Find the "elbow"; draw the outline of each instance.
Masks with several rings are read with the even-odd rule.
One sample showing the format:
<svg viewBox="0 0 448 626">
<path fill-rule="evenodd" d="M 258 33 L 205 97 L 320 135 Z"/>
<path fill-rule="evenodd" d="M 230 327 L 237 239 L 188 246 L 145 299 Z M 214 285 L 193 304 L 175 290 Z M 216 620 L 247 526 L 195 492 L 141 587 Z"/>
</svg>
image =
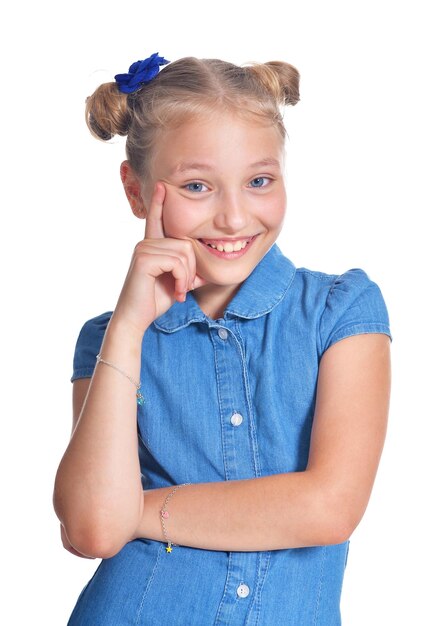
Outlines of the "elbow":
<svg viewBox="0 0 448 626">
<path fill-rule="evenodd" d="M 129 540 L 108 525 L 89 515 L 85 518 L 73 514 L 73 511 L 67 509 L 55 494 L 53 499 L 55 511 L 64 529 L 68 541 L 72 547 L 82 554 L 89 557 L 106 559 L 116 555 Z"/>
<path fill-rule="evenodd" d="M 64 528 L 67 539 L 74 549 L 82 554 L 89 557 L 105 559 L 115 556 L 133 537 L 133 533 L 141 516 L 143 494 L 138 502 L 133 516 L 131 507 L 126 508 L 126 515 L 123 510 L 117 511 L 103 504 L 89 500 L 71 502 L 69 498 L 63 497 L 64 491 L 55 488 L 53 496 L 53 503 L 56 514 Z"/>
<path fill-rule="evenodd" d="M 326 545 L 339 544 L 347 542 L 351 537 L 362 518 L 362 514 L 351 506 L 349 501 L 344 498 L 339 498 L 337 502 L 329 506 L 327 520 L 323 525 L 323 538 Z"/>
<path fill-rule="evenodd" d="M 119 539 L 106 530 L 103 530 L 99 527 L 81 528 L 70 528 L 66 527 L 67 538 L 71 545 L 80 553 L 93 558 L 107 559 L 117 555 L 127 542 L 123 542 L 122 538 Z"/>
<path fill-rule="evenodd" d="M 361 520 L 364 512 L 364 508 L 361 509 L 357 500 L 345 492 L 333 491 L 322 493 L 320 498 L 318 498 L 313 527 L 311 545 L 332 545 L 344 543 L 348 541 Z"/>
<path fill-rule="evenodd" d="M 357 524 L 355 524 L 345 515 L 331 514 L 331 512 L 326 520 L 322 525 L 320 542 L 319 540 L 319 545 L 333 545 L 347 542 L 350 538 L 355 529 Z"/>
</svg>

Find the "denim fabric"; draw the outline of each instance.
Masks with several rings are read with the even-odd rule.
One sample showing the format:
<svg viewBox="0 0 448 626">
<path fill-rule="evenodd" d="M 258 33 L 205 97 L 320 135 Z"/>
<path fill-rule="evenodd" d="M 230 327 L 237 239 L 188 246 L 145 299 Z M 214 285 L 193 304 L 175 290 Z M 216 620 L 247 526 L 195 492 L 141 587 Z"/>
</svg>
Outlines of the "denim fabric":
<svg viewBox="0 0 448 626">
<path fill-rule="evenodd" d="M 320 359 L 327 348 L 344 337 L 362 333 L 385 333 L 392 339 L 387 309 L 381 291 L 362 269 L 351 269 L 339 276 L 302 268 L 296 269 L 275 244 L 244 282 L 220 319 L 212 320 L 203 313 L 190 292 L 185 303 L 176 303 L 147 329 L 142 344 L 141 377 L 145 404 L 138 407 L 139 451 L 143 489 L 181 484 L 253 478 L 277 473 L 303 471 L 307 465 Z M 115 557 L 103 559 L 81 593 L 69 621 L 70 626 L 180 625 L 337 626 L 341 623 L 339 604 L 349 544 L 254 552 L 207 551 L 178 545 L 169 555 L 160 541 L 140 539 L 127 543 Z M 111 312 L 88 321 L 82 328 L 75 348 L 73 380 L 91 376 Z M 237 413 L 243 418 L 232 418 Z"/>
</svg>

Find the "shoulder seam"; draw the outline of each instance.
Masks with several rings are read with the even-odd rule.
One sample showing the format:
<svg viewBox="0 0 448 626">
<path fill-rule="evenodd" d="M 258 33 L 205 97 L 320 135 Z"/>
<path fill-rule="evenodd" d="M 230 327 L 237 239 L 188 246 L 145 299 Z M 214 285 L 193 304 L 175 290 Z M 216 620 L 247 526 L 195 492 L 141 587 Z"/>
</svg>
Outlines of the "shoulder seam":
<svg viewBox="0 0 448 626">
<path fill-rule="evenodd" d="M 316 271 L 305 268 L 296 268 L 296 273 L 305 273 L 310 275 L 319 280 L 324 281 L 335 278 L 339 275 L 335 274 L 329 274 L 324 272 Z"/>
</svg>

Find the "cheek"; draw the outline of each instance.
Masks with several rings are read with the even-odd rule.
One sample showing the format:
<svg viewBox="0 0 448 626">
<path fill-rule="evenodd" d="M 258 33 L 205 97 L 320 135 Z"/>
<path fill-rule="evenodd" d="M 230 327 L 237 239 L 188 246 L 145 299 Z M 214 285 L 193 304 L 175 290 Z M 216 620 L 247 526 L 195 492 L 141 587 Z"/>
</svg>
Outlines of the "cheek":
<svg viewBox="0 0 448 626">
<path fill-rule="evenodd" d="M 169 237 L 179 238 L 188 235 L 191 231 L 193 226 L 192 219 L 192 211 L 188 210 L 185 201 L 183 203 L 181 198 L 167 194 L 167 196 L 164 203 L 162 215 L 164 231 L 166 236 Z"/>
<path fill-rule="evenodd" d="M 275 229 L 281 227 L 286 213 L 286 194 L 280 194 L 275 197 L 266 196 L 265 202 L 263 204 L 260 208 L 259 215 L 260 219 L 271 229 Z"/>
<path fill-rule="evenodd" d="M 277 206 L 276 206 L 272 212 L 272 226 L 275 227 L 281 226 L 284 220 L 286 212 L 286 204 L 282 203 Z"/>
</svg>

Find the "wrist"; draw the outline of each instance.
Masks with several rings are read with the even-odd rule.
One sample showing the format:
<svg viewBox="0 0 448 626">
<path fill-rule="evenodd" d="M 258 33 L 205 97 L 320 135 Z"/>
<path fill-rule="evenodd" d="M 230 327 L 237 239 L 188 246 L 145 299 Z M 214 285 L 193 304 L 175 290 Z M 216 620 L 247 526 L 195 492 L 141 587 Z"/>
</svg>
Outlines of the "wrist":
<svg viewBox="0 0 448 626">
<path fill-rule="evenodd" d="M 136 327 L 135 325 L 128 321 L 122 319 L 113 312 L 107 327 L 106 336 L 111 343 L 116 344 L 122 344 L 124 343 L 132 349 L 140 349 L 145 331 Z"/>
<path fill-rule="evenodd" d="M 139 523 L 133 534 L 132 539 L 144 538 L 162 542 L 165 542 L 165 539 L 161 522 L 161 510 L 167 496 L 173 491 L 174 487 L 164 487 L 145 490 L 144 492 L 142 512 Z"/>
<path fill-rule="evenodd" d="M 141 361 L 141 351 L 143 335 L 130 325 L 112 316 L 107 327 L 106 332 L 96 361 L 103 361 L 109 364 L 126 376 L 137 386 L 139 385 Z"/>
<path fill-rule="evenodd" d="M 170 512 L 168 511 L 168 507 L 171 499 L 174 495 L 178 489 L 191 484 L 192 483 L 183 483 L 175 486 L 174 489 L 170 489 L 168 493 L 160 510 L 160 517 L 162 528 L 162 532 L 164 540 L 167 544 L 166 550 L 167 554 L 172 552 L 172 546 L 177 544 L 173 542 L 171 535 L 171 530 L 168 535 L 168 533 L 165 522 L 170 518 Z"/>
</svg>

